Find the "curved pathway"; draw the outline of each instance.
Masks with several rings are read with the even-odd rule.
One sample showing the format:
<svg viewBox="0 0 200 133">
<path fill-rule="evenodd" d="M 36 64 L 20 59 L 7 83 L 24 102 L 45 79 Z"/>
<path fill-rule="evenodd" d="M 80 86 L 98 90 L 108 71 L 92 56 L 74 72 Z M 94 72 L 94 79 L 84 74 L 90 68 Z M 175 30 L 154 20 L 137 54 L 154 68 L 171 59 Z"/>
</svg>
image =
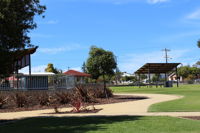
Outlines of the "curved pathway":
<svg viewBox="0 0 200 133">
<path fill-rule="evenodd" d="M 148 108 L 153 104 L 183 98 L 182 96 L 169 95 L 157 94 L 117 94 L 120 95 L 124 95 L 143 96 L 150 98 L 142 100 L 134 101 L 119 103 L 111 104 L 99 105 L 95 105 L 95 108 L 98 109 L 104 109 L 96 113 L 76 114 L 52 114 L 54 113 L 54 109 L 50 109 L 33 111 L 14 112 L 8 113 L 0 113 L 0 120 L 3 119 L 8 119 L 6 120 L 15 119 L 27 118 L 34 117 L 43 117 L 54 116 L 58 117 L 69 116 L 119 116 L 123 115 L 136 116 L 200 116 L 200 112 L 162 112 L 150 113 L 148 112 Z M 64 108 L 59 111 L 67 111 L 71 110 L 71 108 Z"/>
</svg>

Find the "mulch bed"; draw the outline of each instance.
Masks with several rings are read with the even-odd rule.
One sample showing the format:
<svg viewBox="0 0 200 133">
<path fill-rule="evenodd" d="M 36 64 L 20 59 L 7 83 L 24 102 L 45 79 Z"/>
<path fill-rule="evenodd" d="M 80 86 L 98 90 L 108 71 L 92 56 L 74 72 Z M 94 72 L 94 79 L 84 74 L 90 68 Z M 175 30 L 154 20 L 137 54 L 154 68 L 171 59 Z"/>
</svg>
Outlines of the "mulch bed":
<svg viewBox="0 0 200 133">
<path fill-rule="evenodd" d="M 181 118 L 185 118 L 195 120 L 200 120 L 200 116 L 195 116 L 189 117 L 191 116 L 185 116 Z"/>
<path fill-rule="evenodd" d="M 108 99 L 104 98 L 100 98 L 96 99 L 96 102 L 94 103 L 87 103 L 87 105 L 98 105 L 107 104 L 120 103 L 124 102 L 135 101 L 139 100 L 148 99 L 147 97 L 135 96 L 118 95 L 114 95 L 114 96 Z M 45 109 L 52 109 L 55 107 L 51 106 L 43 106 L 37 105 L 32 107 L 16 108 L 11 108 L 0 109 L 0 113 L 13 112 L 28 111 L 42 110 Z M 69 105 L 59 105 L 59 108 L 68 107 L 72 107 Z M 84 112 L 87 113 L 91 113 L 89 112 Z"/>
</svg>

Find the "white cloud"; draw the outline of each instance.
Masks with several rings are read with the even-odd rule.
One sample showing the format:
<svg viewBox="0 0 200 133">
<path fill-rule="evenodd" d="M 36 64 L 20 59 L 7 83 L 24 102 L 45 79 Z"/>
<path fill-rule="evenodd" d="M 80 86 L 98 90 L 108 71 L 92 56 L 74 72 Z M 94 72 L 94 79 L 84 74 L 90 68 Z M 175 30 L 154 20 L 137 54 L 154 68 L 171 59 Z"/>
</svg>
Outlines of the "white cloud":
<svg viewBox="0 0 200 133">
<path fill-rule="evenodd" d="M 155 4 L 160 3 L 169 2 L 169 0 L 147 0 L 147 2 L 151 4 Z"/>
<path fill-rule="evenodd" d="M 45 67 L 46 69 L 47 65 L 39 65 L 41 66 L 36 66 L 31 68 L 31 72 L 35 73 L 38 72 L 45 72 Z M 22 69 L 18 72 L 23 73 L 28 73 L 29 71 L 29 67 L 26 67 Z"/>
<path fill-rule="evenodd" d="M 74 44 L 72 45 L 66 45 L 61 47 L 47 48 L 40 48 L 39 47 L 38 52 L 48 54 L 56 54 L 62 52 L 71 51 L 85 49 L 89 47 L 78 45 L 79 44 Z"/>
<path fill-rule="evenodd" d="M 165 61 L 164 57 L 164 53 L 161 51 L 154 51 L 154 52 L 143 54 L 145 53 L 137 54 L 132 54 L 126 55 L 122 57 L 119 57 L 119 67 L 121 71 L 125 71 L 129 73 L 133 73 L 138 69 L 144 65 L 146 63 L 164 63 Z M 172 59 L 168 61 L 171 62 L 177 62 L 186 63 L 184 59 L 181 58 L 190 50 L 174 50 L 169 53 L 170 54 L 168 55 L 172 57 Z"/>
<path fill-rule="evenodd" d="M 195 11 L 191 13 L 186 16 L 186 19 L 190 19 L 195 20 L 200 19 L 200 9 L 199 9 L 195 10 Z"/>
</svg>

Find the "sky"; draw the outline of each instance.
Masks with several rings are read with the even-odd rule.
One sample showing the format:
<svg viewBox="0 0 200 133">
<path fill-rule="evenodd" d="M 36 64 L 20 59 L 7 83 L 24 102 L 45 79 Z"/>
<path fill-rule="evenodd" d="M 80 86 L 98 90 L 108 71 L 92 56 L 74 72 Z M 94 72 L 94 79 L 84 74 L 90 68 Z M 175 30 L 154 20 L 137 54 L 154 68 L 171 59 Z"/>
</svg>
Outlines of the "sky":
<svg viewBox="0 0 200 133">
<path fill-rule="evenodd" d="M 200 59 L 200 50 L 197 46 L 197 42 L 200 38 L 200 0 L 41 0 L 42 4 L 46 5 L 47 9 L 45 13 L 45 18 L 37 16 L 35 20 L 38 25 L 37 29 L 30 32 L 30 36 L 33 44 L 40 47 L 32 57 L 32 72 L 43 72 L 48 63 L 53 63 L 56 68 L 66 71 L 68 68 L 78 70 L 80 71 L 83 62 L 87 60 L 90 47 L 94 45 L 101 48 L 111 51 L 116 55 L 119 69 L 123 72 L 133 73 L 143 65 L 146 63 L 154 63 L 165 62 L 163 49 L 166 48 L 170 49 L 169 56 L 172 58 L 168 61 L 182 63 L 185 65 L 192 65 Z M 29 68 L 25 68 L 20 72 L 26 72 Z"/>
</svg>

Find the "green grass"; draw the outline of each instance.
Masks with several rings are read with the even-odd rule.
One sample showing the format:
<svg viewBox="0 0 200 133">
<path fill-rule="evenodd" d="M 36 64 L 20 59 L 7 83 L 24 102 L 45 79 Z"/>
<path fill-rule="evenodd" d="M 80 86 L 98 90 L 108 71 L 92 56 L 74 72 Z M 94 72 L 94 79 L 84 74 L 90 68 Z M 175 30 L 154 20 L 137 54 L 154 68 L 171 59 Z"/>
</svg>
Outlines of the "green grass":
<svg viewBox="0 0 200 133">
<path fill-rule="evenodd" d="M 200 131 L 200 121 L 189 120 L 177 118 L 169 117 L 137 117 L 122 116 L 118 117 L 70 117 L 58 118 L 54 117 L 48 118 L 34 118 L 22 120 L 19 121 L 11 124 L 3 125 L 0 126 L 0 132 L 3 133 L 199 133 Z"/>
<path fill-rule="evenodd" d="M 140 88 L 136 87 L 111 87 L 111 88 L 114 92 L 121 93 L 144 93 L 161 94 L 171 94 L 184 96 L 184 98 L 177 100 L 160 103 L 153 105 L 149 108 L 149 111 L 152 112 L 192 112 L 199 112 L 200 110 L 200 85 L 183 85 L 178 88 L 177 87 L 169 88 L 155 88 L 157 87 L 150 88 L 144 87 Z"/>
</svg>

